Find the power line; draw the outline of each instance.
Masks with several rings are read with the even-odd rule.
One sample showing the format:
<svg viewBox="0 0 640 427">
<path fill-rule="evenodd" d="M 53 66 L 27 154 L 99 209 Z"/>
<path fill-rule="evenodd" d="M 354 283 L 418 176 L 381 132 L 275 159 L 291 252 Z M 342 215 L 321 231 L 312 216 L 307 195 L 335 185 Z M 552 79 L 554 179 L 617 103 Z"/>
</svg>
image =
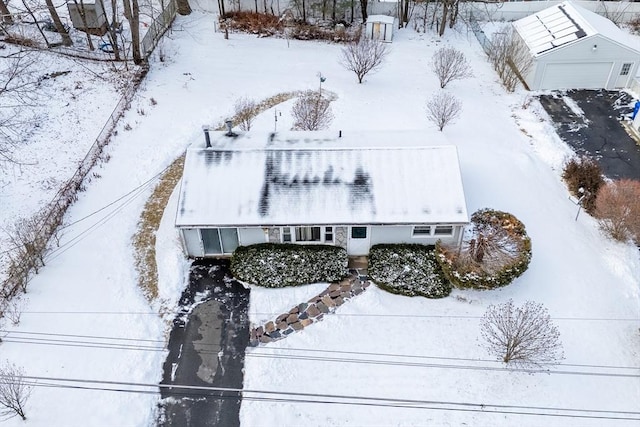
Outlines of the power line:
<svg viewBox="0 0 640 427">
<path fill-rule="evenodd" d="M 615 378 L 640 378 L 640 374 L 597 372 L 556 370 L 534 369 L 488 366 L 477 366 L 461 364 L 428 363 L 420 362 L 413 362 L 386 360 L 327 357 L 296 355 L 291 355 L 263 354 L 248 352 L 245 357 L 274 359 L 297 360 L 323 362 L 375 365 L 421 368 L 451 369 L 479 371 L 513 372 L 534 373 L 543 373 L 557 375 L 593 376 Z"/>
<path fill-rule="evenodd" d="M 618 373 L 591 371 L 530 369 L 505 367 L 495 360 L 430 356 L 426 355 L 409 355 L 382 353 L 347 351 L 332 351 L 308 349 L 273 349 L 261 346 L 257 351 L 246 352 L 246 357 L 276 359 L 314 361 L 332 363 L 343 363 L 405 367 L 510 372 L 541 373 L 564 375 L 594 376 L 616 378 L 640 378 L 640 373 Z M 64 334 L 51 334 L 31 332 L 14 332 L 7 335 L 3 340 L 8 343 L 88 348 L 161 352 L 167 350 L 164 341 L 156 340 L 138 340 L 130 338 L 122 338 Z M 562 367 L 628 370 L 636 371 L 640 369 L 636 367 L 578 364 L 556 364 Z M 282 354 L 264 353 L 263 350 L 294 351 L 312 353 L 323 353 L 322 357 L 303 354 Z M 218 344 L 210 343 L 198 343 L 202 347 L 210 346 L 213 350 L 201 350 L 199 354 L 218 354 Z M 441 360 L 466 363 L 448 363 L 424 362 L 424 360 Z M 368 356 L 383 357 L 388 359 L 356 358 L 352 356 Z M 325 353 L 347 355 L 347 358 L 325 356 Z M 468 363 L 500 364 L 502 366 L 486 366 Z M 93 341 L 73 339 L 66 338 L 85 338 Z M 42 338 L 42 336 L 53 336 L 57 338 Z M 413 359 L 418 361 L 407 361 L 401 359 Z M 552 363 L 544 366 L 557 366 Z M 107 341 L 126 341 L 124 343 Z M 144 344 L 136 344 L 137 340 Z"/>
<path fill-rule="evenodd" d="M 640 412 L 631 411 L 516 405 L 451 401 L 445 401 L 382 397 L 279 391 L 230 388 L 220 387 L 171 384 L 157 384 L 117 381 L 74 379 L 54 377 L 22 376 L 23 380 L 30 380 L 29 385 L 35 386 L 132 393 L 161 394 L 163 389 L 171 395 L 197 396 L 218 399 L 236 399 L 272 402 L 294 403 L 332 404 L 360 406 L 389 407 L 467 412 L 471 412 L 573 418 L 640 421 Z M 211 392 L 219 392 L 220 396 L 211 394 Z M 0 373 L 0 377 L 11 378 Z M 224 392 L 232 395 L 223 396 Z M 41 384 L 37 381 L 48 381 Z M 137 389 L 121 387 L 137 387 Z M 138 389 L 144 388 L 152 390 Z"/>
<path fill-rule="evenodd" d="M 394 358 L 408 358 L 446 360 L 461 361 L 476 362 L 503 363 L 496 360 L 486 359 L 481 359 L 454 357 L 412 355 L 392 353 L 382 353 L 355 351 L 306 349 L 289 347 L 285 348 L 270 347 L 265 346 L 258 347 L 250 354 L 254 354 L 260 351 L 290 351 L 299 352 L 322 353 L 353 355 L 378 356 Z M 640 370 L 640 366 L 624 366 L 604 365 L 582 364 L 557 363 L 548 365 L 557 366 L 579 367 L 596 368 L 615 369 L 634 370 Z"/>
<path fill-rule="evenodd" d="M 145 188 L 144 187 L 139 189 L 115 209 L 80 233 L 57 248 L 53 250 L 46 255 L 48 261 L 55 259 L 87 237 L 88 234 L 106 223 L 120 212 L 140 195 L 144 192 Z"/>
<path fill-rule="evenodd" d="M 145 188 L 152 182 L 162 175 L 165 171 L 169 169 L 170 165 L 161 171 L 150 178 L 141 184 L 131 190 L 122 196 L 116 199 L 104 206 L 98 209 L 79 219 L 68 224 L 64 224 L 57 228 L 58 231 L 63 230 L 83 221 L 112 206 L 137 191 Z M 0 251 L 0 255 L 3 255 L 12 251 L 19 248 L 18 246 L 15 246 L 6 250 Z M 55 250 L 50 253 L 57 251 Z M 134 198 L 138 196 L 136 195 Z"/>
<path fill-rule="evenodd" d="M 108 204 L 94 211 L 83 217 L 68 224 L 63 225 L 58 229 L 61 230 L 70 227 L 89 218 L 113 205 L 121 200 L 125 198 L 134 192 L 146 186 L 163 174 L 171 166 L 167 166 L 167 167 L 141 184 L 131 190 L 122 196 L 114 200 Z"/>
<path fill-rule="evenodd" d="M 388 318 L 431 319 L 429 318 L 440 319 L 480 320 L 483 316 L 471 315 L 425 315 L 403 314 L 370 314 L 362 313 L 354 314 L 333 312 L 330 317 L 361 317 Z M 133 312 L 125 311 L 33 311 L 24 310 L 20 313 L 27 314 L 40 314 L 63 315 L 88 314 L 97 315 L 149 315 L 158 316 L 158 312 L 148 311 Z M 582 317 L 551 317 L 550 320 L 573 321 L 601 321 L 612 322 L 616 321 L 623 322 L 640 322 L 640 318 L 604 318 Z M 282 314 L 281 312 L 275 313 L 252 312 L 251 315 L 264 316 L 268 316 L 274 318 Z M 179 308 L 178 310 L 166 312 L 169 314 L 181 314 L 182 312 Z"/>
</svg>

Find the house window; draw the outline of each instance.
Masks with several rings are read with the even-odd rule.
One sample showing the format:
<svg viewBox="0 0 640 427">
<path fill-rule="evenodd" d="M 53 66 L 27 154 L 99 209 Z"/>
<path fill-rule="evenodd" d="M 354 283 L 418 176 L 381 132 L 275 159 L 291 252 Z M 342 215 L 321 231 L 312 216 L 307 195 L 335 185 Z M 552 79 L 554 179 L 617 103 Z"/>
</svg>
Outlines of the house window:
<svg viewBox="0 0 640 427">
<path fill-rule="evenodd" d="M 325 227 L 325 242 L 333 242 L 333 227 Z"/>
<path fill-rule="evenodd" d="M 442 225 L 444 226 L 436 226 L 434 231 L 434 235 L 443 236 L 449 236 L 453 235 L 453 226 L 446 226 Z"/>
<path fill-rule="evenodd" d="M 414 226 L 413 229 L 413 234 L 412 232 L 413 237 L 421 237 L 430 236 L 431 234 L 432 227 L 430 226 Z"/>
<path fill-rule="evenodd" d="M 624 63 L 621 69 L 620 75 L 627 76 L 625 75 L 629 75 L 632 64 L 633 63 Z"/>
<path fill-rule="evenodd" d="M 297 242 L 303 241 L 306 242 L 321 242 L 321 227 L 295 227 L 295 238 Z"/>
<path fill-rule="evenodd" d="M 283 227 L 282 230 L 282 241 L 285 242 L 291 242 L 292 240 L 291 231 L 290 227 Z"/>
<path fill-rule="evenodd" d="M 356 239 L 365 239 L 367 236 L 367 227 L 352 227 L 351 230 L 351 238 Z"/>
</svg>

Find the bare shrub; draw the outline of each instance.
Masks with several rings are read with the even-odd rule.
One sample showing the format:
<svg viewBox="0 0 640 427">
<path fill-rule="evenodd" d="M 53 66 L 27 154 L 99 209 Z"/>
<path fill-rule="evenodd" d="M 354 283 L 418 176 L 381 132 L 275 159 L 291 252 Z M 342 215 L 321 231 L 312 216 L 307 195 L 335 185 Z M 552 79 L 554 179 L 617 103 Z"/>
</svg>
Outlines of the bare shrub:
<svg viewBox="0 0 640 427">
<path fill-rule="evenodd" d="M 459 99 L 445 91 L 440 91 L 427 102 L 426 108 L 427 118 L 437 126 L 441 132 L 447 124 L 448 124 L 453 122 L 460 114 L 462 110 L 462 104 Z"/>
<path fill-rule="evenodd" d="M 470 65 L 467 61 L 465 55 L 460 51 L 452 47 L 444 47 L 436 51 L 432 58 L 431 67 L 438 78 L 440 83 L 440 87 L 443 88 L 451 81 L 472 77 L 473 75 Z"/>
<path fill-rule="evenodd" d="M 602 170 L 596 162 L 585 156 L 571 158 L 565 165 L 562 176 L 571 194 L 578 199 L 582 198 L 581 205 L 588 213 L 592 214 L 595 210 L 596 198 L 599 189 L 604 183 Z"/>
<path fill-rule="evenodd" d="M 234 11 L 221 14 L 219 18 L 220 23 L 224 23 L 227 29 L 255 34 L 269 35 L 277 32 L 281 30 L 282 24 L 278 16 L 264 13 L 259 13 L 244 11 Z"/>
<path fill-rule="evenodd" d="M 373 40 L 366 37 L 361 37 L 359 41 L 349 42 L 342 50 L 340 58 L 340 64 L 346 69 L 355 73 L 358 79 L 358 83 L 362 83 L 363 78 L 369 73 L 377 71 L 384 61 L 388 53 L 387 45 L 377 40 Z"/>
<path fill-rule="evenodd" d="M 533 64 L 533 60 L 527 47 L 513 27 L 507 25 L 493 36 L 489 50 L 489 58 L 494 68 L 503 82 L 504 86 L 509 92 L 513 92 L 520 81 L 524 83 L 525 77 L 530 71 Z"/>
<path fill-rule="evenodd" d="M 234 118 L 236 122 L 239 126 L 241 130 L 246 131 L 250 131 L 253 122 L 258 111 L 258 105 L 253 99 L 245 98 L 244 97 L 237 100 L 234 105 Z"/>
<path fill-rule="evenodd" d="M 48 240 L 46 236 L 42 233 L 44 227 L 43 218 L 39 213 L 31 217 L 19 219 L 13 224 L 4 230 L 7 236 L 7 240 L 13 249 L 7 253 L 10 262 L 7 271 L 9 279 L 16 278 L 21 284 L 22 291 L 26 293 L 26 287 L 28 279 L 28 273 L 32 270 L 37 274 L 40 267 L 44 266 L 44 253 Z M 2 295 L 7 298 L 10 295 Z"/>
<path fill-rule="evenodd" d="M 32 385 L 29 384 L 24 377 L 24 373 L 23 369 L 9 363 L 5 363 L 0 369 L 0 418 L 5 419 L 15 416 L 19 416 L 26 421 L 25 409 L 25 405 L 32 391 Z"/>
<path fill-rule="evenodd" d="M 326 129 L 330 124 L 333 119 L 333 115 L 331 111 L 330 100 L 326 97 L 315 91 L 307 91 L 301 95 L 292 108 L 292 115 L 294 119 L 293 130 L 315 130 Z"/>
<path fill-rule="evenodd" d="M 640 34 L 640 15 L 636 15 L 635 17 L 631 19 L 628 23 L 628 25 L 632 33 L 636 34 Z"/>
<path fill-rule="evenodd" d="M 13 326 L 18 326 L 21 320 L 21 317 L 26 301 L 21 298 L 12 298 L 7 304 L 4 313 L 11 322 Z"/>
<path fill-rule="evenodd" d="M 557 363 L 564 359 L 558 328 L 554 325 L 546 308 L 542 305 L 529 300 L 519 307 L 515 306 L 511 299 L 504 303 L 489 306 L 482 318 L 480 323 L 481 335 L 485 342 L 486 349 L 495 357 L 508 365 L 519 367 L 539 367 L 543 365 Z"/>
<path fill-rule="evenodd" d="M 636 245 L 640 245 L 640 181 L 625 179 L 606 183 L 598 192 L 595 204 L 595 215 L 598 219 L 599 225 L 608 235 L 617 240 L 624 241 L 632 239 Z"/>
<path fill-rule="evenodd" d="M 466 229 L 461 245 L 448 247 L 440 242 L 436 244 L 437 259 L 440 264 L 444 274 L 451 283 L 460 288 L 491 289 L 507 285 L 526 271 L 531 259 L 531 241 L 522 222 L 510 213 L 489 209 L 482 209 L 472 213 L 470 226 Z"/>
</svg>

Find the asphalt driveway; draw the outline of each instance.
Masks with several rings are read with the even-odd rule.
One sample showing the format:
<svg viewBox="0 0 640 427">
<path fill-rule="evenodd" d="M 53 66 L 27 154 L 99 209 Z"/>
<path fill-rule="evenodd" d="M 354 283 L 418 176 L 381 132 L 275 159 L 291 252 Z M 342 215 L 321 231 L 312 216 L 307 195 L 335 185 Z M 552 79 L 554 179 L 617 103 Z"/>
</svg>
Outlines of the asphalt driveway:
<svg viewBox="0 0 640 427">
<path fill-rule="evenodd" d="M 227 260 L 194 261 L 190 273 L 189 283 L 180 300 L 181 313 L 176 317 L 169 341 L 169 354 L 165 360 L 162 384 L 171 384 L 242 389 L 245 350 L 249 341 L 249 322 L 247 313 L 249 300 L 249 291 L 231 277 Z M 239 393 L 161 388 L 162 414 L 159 425 L 163 427 L 230 427 L 239 426 L 239 413 L 241 398 Z"/>
<path fill-rule="evenodd" d="M 626 178 L 640 180 L 640 148 L 636 143 L 627 133 L 620 122 L 621 118 L 630 116 L 635 101 L 628 93 L 615 91 L 574 90 L 539 96 L 541 103 L 555 124 L 556 130 L 560 137 L 572 147 L 577 153 L 586 155 L 597 161 L 608 178 L 615 179 Z"/>
</svg>

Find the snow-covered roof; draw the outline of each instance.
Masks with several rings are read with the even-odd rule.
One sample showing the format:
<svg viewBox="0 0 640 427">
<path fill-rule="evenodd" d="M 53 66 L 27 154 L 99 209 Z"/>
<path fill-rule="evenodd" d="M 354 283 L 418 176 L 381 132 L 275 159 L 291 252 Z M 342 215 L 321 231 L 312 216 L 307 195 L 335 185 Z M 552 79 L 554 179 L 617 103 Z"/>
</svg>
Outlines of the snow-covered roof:
<svg viewBox="0 0 640 427">
<path fill-rule="evenodd" d="M 367 22 L 379 22 L 387 24 L 394 24 L 395 19 L 393 16 L 383 15 L 369 15 L 367 18 Z"/>
<path fill-rule="evenodd" d="M 572 3 L 568 1 L 555 5 L 529 16 L 516 21 L 512 24 L 522 37 L 533 55 L 539 55 L 547 52 L 555 48 L 574 43 L 581 39 L 590 37 L 599 34 L 632 49 L 637 50 L 627 34 L 619 28 L 611 21 L 604 17 Z"/>
<path fill-rule="evenodd" d="M 177 226 L 227 225 L 240 226 L 315 224 L 396 224 L 425 223 L 467 223 L 468 219 L 456 147 L 452 145 L 420 146 L 402 145 L 407 138 L 424 142 L 424 132 L 350 132 L 342 136 L 335 132 L 288 132 L 273 134 L 240 133 L 235 137 L 227 137 L 224 132 L 211 132 L 212 147 L 194 146 L 187 150 L 176 221 Z"/>
</svg>

